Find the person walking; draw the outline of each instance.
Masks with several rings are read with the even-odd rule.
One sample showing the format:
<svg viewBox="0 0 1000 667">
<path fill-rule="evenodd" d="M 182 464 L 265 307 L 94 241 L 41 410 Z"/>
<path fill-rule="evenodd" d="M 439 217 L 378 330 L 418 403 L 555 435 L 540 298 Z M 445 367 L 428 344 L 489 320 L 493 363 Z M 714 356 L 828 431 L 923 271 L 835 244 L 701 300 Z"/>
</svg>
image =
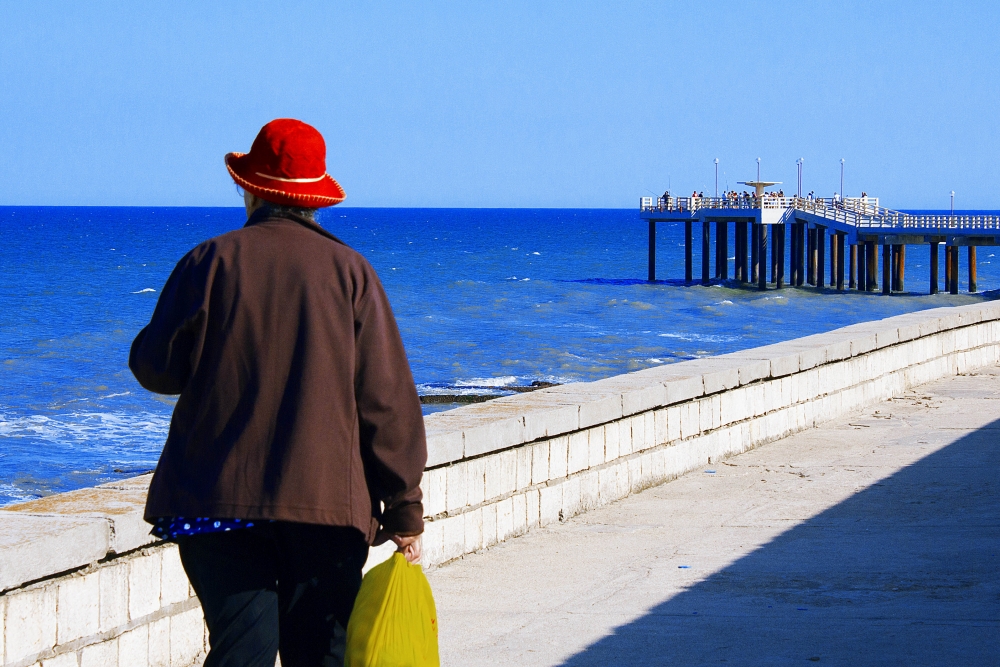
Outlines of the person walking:
<svg viewBox="0 0 1000 667">
<path fill-rule="evenodd" d="M 241 228 L 201 243 L 181 259 L 165 284 L 148 325 L 139 332 L 132 345 L 128 365 L 143 388 L 162 394 L 178 394 L 167 438 L 148 492 L 145 516 L 157 536 L 177 542 L 182 563 L 203 608 L 211 644 L 205 666 L 272 667 L 279 652 L 283 667 L 342 665 L 347 626 L 370 546 L 392 539 L 410 562 L 419 560 L 423 510 L 419 485 L 427 455 L 421 407 L 395 319 L 376 272 L 361 255 L 317 224 L 315 210 L 342 202 L 345 192 L 326 171 L 326 144 L 316 128 L 294 119 L 276 119 L 261 128 L 248 154 L 228 153 L 224 161 L 231 177 L 243 189 L 247 220 Z"/>
</svg>

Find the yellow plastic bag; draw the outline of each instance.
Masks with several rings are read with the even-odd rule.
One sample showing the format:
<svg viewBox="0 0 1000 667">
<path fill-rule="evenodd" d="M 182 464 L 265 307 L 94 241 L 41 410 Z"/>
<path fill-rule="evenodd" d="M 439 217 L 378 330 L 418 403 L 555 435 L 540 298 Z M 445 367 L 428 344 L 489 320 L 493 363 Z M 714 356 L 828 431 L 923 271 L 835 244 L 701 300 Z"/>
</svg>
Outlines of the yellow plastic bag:
<svg viewBox="0 0 1000 667">
<path fill-rule="evenodd" d="M 403 554 L 396 552 L 386 561 L 373 568 L 365 575 L 348 624 L 345 667 L 439 667 L 440 663 L 438 648 L 436 611 L 430 587 L 420 565 L 407 563 Z"/>
</svg>

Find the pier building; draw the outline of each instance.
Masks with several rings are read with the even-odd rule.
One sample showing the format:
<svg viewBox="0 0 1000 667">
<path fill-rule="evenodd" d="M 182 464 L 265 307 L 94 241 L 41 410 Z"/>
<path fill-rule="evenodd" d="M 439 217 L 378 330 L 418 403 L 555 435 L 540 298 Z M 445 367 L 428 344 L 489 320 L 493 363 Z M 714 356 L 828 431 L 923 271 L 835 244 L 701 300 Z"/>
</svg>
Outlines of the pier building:
<svg viewBox="0 0 1000 667">
<path fill-rule="evenodd" d="M 729 229 L 733 229 L 735 259 L 733 280 L 760 288 L 810 285 L 820 289 L 879 291 L 879 253 L 881 257 L 881 291 L 885 294 L 904 291 L 906 245 L 930 245 L 930 294 L 939 292 L 940 245 L 944 245 L 944 290 L 958 294 L 961 246 L 967 248 L 968 290 L 977 292 L 977 246 L 1000 246 L 1000 216 L 911 214 L 882 207 L 876 197 L 832 199 L 801 197 L 780 197 L 762 191 L 770 183 L 750 182 L 756 193 L 721 197 L 641 197 L 640 217 L 648 222 L 648 281 L 656 281 L 656 223 L 683 223 L 685 227 L 685 281 L 694 282 L 694 232 L 700 234 L 701 284 L 708 284 L 712 280 L 729 280 Z M 713 251 L 711 227 L 716 227 Z"/>
</svg>

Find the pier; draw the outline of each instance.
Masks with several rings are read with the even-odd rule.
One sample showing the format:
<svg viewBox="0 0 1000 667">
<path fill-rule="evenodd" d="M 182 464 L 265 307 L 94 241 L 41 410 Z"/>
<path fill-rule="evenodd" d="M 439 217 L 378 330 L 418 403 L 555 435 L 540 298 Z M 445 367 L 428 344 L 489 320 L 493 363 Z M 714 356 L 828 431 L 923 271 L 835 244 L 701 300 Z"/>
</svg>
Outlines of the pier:
<svg viewBox="0 0 1000 667">
<path fill-rule="evenodd" d="M 910 214 L 881 207 L 876 197 L 833 199 L 774 196 L 760 193 L 728 197 L 644 197 L 640 199 L 640 217 L 648 222 L 648 281 L 656 281 L 656 223 L 683 223 L 685 227 L 685 282 L 694 283 L 694 233 L 700 234 L 700 282 L 707 285 L 713 280 L 729 280 L 729 230 L 733 230 L 735 257 L 733 280 L 762 289 L 811 286 L 820 289 L 880 291 L 884 294 L 905 291 L 906 246 L 924 244 L 930 247 L 929 293 L 939 292 L 940 245 L 944 246 L 944 291 L 959 294 L 960 248 L 965 247 L 969 292 L 977 292 L 977 246 L 1000 246 L 1000 215 L 936 215 Z M 711 247 L 714 226 L 715 250 Z"/>
</svg>

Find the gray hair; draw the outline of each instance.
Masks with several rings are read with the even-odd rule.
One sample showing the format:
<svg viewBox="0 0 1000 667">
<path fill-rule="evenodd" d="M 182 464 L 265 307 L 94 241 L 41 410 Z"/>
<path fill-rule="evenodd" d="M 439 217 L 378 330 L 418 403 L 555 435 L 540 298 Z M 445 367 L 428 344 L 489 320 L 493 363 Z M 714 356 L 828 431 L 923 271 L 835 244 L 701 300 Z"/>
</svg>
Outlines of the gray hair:
<svg viewBox="0 0 1000 667">
<path fill-rule="evenodd" d="M 294 215 L 314 221 L 317 209 L 313 208 L 307 208 L 287 206 L 273 203 L 265 200 L 261 207 L 272 213 L 281 216 Z"/>
</svg>

